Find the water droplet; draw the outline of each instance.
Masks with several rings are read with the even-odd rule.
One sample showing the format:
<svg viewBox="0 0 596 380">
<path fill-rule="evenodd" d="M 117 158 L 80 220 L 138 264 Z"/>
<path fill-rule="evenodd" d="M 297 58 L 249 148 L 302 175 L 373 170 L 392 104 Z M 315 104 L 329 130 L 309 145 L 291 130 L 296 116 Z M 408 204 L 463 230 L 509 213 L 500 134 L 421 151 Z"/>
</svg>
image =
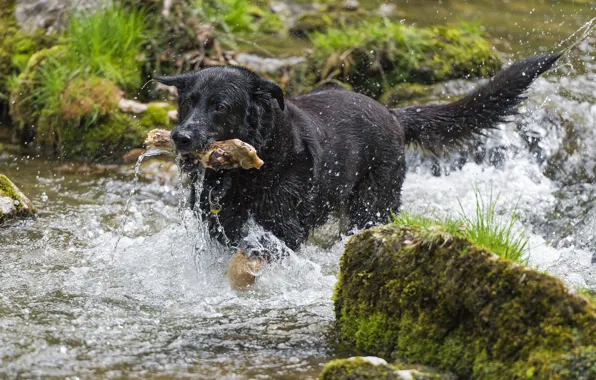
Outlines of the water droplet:
<svg viewBox="0 0 596 380">
<path fill-rule="evenodd" d="M 48 197 L 46 193 L 44 192 L 43 191 L 41 195 L 41 199 L 43 202 L 47 202 L 48 201 Z"/>
</svg>

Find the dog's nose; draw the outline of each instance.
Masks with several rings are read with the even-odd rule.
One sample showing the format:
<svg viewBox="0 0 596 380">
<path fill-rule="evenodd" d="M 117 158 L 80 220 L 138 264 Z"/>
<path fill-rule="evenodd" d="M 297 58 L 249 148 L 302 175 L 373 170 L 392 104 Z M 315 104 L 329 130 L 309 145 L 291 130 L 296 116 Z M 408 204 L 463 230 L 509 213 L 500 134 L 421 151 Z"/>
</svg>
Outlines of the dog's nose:
<svg viewBox="0 0 596 380">
<path fill-rule="evenodd" d="M 183 132 L 178 131 L 174 131 L 171 136 L 177 149 L 180 150 L 190 147 L 192 141 L 191 136 Z"/>
</svg>

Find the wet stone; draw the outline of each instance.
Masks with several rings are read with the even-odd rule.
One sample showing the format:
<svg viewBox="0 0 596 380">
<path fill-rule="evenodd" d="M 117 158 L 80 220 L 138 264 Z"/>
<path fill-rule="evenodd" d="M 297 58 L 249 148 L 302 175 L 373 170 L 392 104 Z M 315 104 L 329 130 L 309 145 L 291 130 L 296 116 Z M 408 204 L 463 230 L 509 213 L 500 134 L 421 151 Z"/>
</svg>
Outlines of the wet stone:
<svg viewBox="0 0 596 380">
<path fill-rule="evenodd" d="M 35 208 L 31 202 L 18 188 L 10 179 L 4 175 L 0 174 L 0 223 L 19 216 L 29 216 L 35 213 Z"/>
</svg>

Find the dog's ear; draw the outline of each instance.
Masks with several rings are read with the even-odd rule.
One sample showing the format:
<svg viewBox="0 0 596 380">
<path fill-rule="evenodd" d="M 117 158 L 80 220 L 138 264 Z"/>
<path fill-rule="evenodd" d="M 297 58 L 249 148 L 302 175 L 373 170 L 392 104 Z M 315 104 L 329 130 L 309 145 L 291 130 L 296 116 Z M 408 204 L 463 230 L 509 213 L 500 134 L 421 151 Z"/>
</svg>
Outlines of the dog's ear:
<svg viewBox="0 0 596 380">
<path fill-rule="evenodd" d="M 256 95 L 269 94 L 272 98 L 276 100 L 282 112 L 285 108 L 285 104 L 283 90 L 275 83 L 271 81 L 267 80 L 263 78 L 259 78 L 259 79 L 255 93 Z"/>
<path fill-rule="evenodd" d="M 174 86 L 178 88 L 179 89 L 184 87 L 188 82 L 190 78 L 193 73 L 189 72 L 190 73 L 185 73 L 177 75 L 171 76 L 163 76 L 155 78 L 155 80 L 165 85 L 170 86 Z"/>
</svg>

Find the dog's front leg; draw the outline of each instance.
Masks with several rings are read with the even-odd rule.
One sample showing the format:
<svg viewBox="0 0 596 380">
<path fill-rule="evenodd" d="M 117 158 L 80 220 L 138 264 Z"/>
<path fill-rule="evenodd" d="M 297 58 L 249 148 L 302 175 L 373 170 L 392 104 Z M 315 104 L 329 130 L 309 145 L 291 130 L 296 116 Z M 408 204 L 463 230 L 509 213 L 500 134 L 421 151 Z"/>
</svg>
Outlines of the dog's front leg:
<svg viewBox="0 0 596 380">
<path fill-rule="evenodd" d="M 232 287 L 237 290 L 243 290 L 249 288 L 255 281 L 258 274 L 266 264 L 278 261 L 288 256 L 292 251 L 272 233 L 261 229 L 257 227 L 257 231 L 251 231 L 242 239 L 238 245 L 238 251 L 232 259 L 228 269 L 228 278 Z"/>
</svg>

